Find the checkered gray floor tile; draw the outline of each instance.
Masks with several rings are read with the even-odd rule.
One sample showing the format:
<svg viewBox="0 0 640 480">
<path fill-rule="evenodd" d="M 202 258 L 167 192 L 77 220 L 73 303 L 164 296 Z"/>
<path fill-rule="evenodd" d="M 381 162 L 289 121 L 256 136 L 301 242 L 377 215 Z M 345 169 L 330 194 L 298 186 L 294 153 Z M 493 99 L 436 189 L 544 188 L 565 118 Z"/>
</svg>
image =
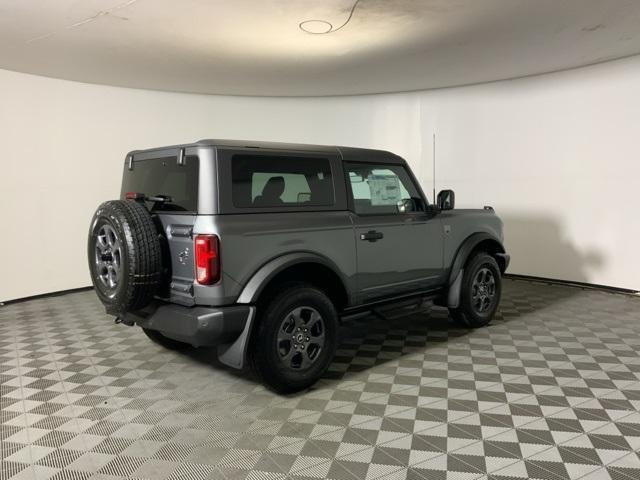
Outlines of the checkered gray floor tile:
<svg viewBox="0 0 640 480">
<path fill-rule="evenodd" d="M 140 330 L 115 324 L 105 315 L 93 292 L 75 293 L 0 307 L 0 432 L 2 461 L 0 479 L 281 479 L 539 479 L 640 479 L 640 298 L 507 279 L 501 309 L 490 327 L 472 331 L 452 325 L 441 308 L 390 321 L 373 318 L 347 324 L 341 330 L 341 345 L 329 372 L 311 391 L 283 397 L 262 388 L 248 372 L 237 372 L 218 365 L 211 350 L 197 350 L 186 354 L 167 351 L 148 341 Z"/>
</svg>

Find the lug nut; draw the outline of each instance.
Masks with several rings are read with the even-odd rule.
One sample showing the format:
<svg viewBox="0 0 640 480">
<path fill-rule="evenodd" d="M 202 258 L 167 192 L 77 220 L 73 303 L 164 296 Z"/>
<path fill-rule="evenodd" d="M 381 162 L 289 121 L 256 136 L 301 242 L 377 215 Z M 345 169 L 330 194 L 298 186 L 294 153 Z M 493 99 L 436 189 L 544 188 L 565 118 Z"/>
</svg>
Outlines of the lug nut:
<svg viewBox="0 0 640 480">
<path fill-rule="evenodd" d="M 304 345 L 301 345 L 300 349 L 301 347 L 301 350 L 304 350 L 305 346 L 304 348 Z"/>
<path fill-rule="evenodd" d="M 306 337 L 306 338 L 307 343 L 310 339 L 309 337 Z"/>
</svg>

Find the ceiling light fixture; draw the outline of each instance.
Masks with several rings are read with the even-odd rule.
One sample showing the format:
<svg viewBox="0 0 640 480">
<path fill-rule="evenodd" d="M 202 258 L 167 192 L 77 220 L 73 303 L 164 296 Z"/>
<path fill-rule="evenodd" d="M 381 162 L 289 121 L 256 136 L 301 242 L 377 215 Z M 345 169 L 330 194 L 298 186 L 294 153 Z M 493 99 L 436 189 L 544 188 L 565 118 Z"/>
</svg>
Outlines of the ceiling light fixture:
<svg viewBox="0 0 640 480">
<path fill-rule="evenodd" d="M 343 28 L 349 23 L 360 0 L 355 0 L 353 5 L 345 22 L 341 25 L 335 28 L 331 23 L 325 20 L 313 19 L 306 20 L 299 23 L 299 28 L 306 33 L 317 35 L 327 34 L 335 32 Z"/>
</svg>

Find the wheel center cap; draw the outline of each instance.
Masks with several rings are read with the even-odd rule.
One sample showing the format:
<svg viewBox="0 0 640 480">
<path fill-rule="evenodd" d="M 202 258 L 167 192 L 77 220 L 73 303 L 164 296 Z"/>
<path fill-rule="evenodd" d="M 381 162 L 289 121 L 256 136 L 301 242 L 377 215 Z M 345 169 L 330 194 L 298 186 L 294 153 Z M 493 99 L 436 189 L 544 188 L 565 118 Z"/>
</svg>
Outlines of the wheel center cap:
<svg viewBox="0 0 640 480">
<path fill-rule="evenodd" d="M 300 333 L 296 336 L 296 341 L 302 343 L 304 339 L 304 335 Z"/>
</svg>

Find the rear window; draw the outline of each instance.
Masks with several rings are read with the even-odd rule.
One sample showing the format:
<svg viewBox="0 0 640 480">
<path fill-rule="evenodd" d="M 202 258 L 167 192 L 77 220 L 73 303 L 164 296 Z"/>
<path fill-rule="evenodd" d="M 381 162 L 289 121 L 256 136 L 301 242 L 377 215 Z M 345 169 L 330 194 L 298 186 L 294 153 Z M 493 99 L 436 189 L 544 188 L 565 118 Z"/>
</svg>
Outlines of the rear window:
<svg viewBox="0 0 640 480">
<path fill-rule="evenodd" d="M 154 211 L 191 212 L 197 212 L 198 186 L 198 158 L 194 156 L 186 156 L 184 165 L 178 165 L 176 157 L 172 157 L 135 161 L 133 171 L 125 167 L 123 178 L 122 197 L 128 192 L 142 193 L 148 196 L 166 196 L 170 198 L 166 201 L 154 203 L 152 207 Z"/>
<path fill-rule="evenodd" d="M 327 206 L 334 204 L 333 186 L 329 159 L 302 157 L 284 157 L 261 155 L 233 155 L 232 160 L 232 193 L 234 206 L 242 208 L 286 207 Z"/>
</svg>

